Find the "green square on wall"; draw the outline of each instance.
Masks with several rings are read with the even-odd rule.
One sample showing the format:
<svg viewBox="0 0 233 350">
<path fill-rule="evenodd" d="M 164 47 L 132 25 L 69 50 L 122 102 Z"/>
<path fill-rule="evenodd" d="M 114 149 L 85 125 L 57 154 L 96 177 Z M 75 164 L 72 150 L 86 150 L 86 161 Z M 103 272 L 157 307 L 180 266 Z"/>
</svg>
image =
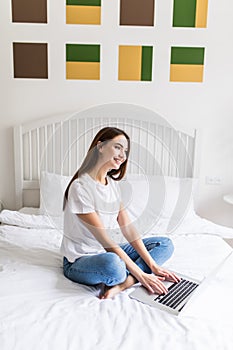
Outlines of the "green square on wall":
<svg viewBox="0 0 233 350">
<path fill-rule="evenodd" d="M 203 82 L 204 68 L 204 63 L 205 47 L 172 47 L 171 50 L 170 73 L 170 81 L 175 82 Z"/>
<path fill-rule="evenodd" d="M 202 28 L 206 28 L 207 26 L 208 0 L 173 0 L 173 27 L 185 27 Z"/>
<path fill-rule="evenodd" d="M 119 55 L 118 78 L 119 80 L 138 81 L 152 81 L 152 70 L 153 50 L 153 46 L 145 46 L 123 45 L 119 45 Z"/>
<path fill-rule="evenodd" d="M 66 44 L 66 79 L 87 80 L 100 80 L 100 44 Z"/>
</svg>

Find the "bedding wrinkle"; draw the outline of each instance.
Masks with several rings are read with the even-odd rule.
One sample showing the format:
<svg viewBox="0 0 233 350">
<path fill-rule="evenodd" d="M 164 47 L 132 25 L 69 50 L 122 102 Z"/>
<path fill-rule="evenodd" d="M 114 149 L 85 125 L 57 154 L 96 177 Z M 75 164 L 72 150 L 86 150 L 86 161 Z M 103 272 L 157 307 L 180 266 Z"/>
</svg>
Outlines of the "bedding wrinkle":
<svg viewBox="0 0 233 350">
<path fill-rule="evenodd" d="M 62 260 L 60 254 L 58 254 L 41 249 L 23 249 L 23 248 L 8 242 L 7 243 L 9 244 L 2 249 L 1 246 L 1 242 L 0 245 L 0 249 L 4 251 L 5 254 L 11 256 L 14 251 L 17 256 L 18 262 L 23 263 L 28 263 L 30 264 L 51 267 L 56 267 L 54 268 L 60 267 L 61 269 L 62 265 Z"/>
</svg>

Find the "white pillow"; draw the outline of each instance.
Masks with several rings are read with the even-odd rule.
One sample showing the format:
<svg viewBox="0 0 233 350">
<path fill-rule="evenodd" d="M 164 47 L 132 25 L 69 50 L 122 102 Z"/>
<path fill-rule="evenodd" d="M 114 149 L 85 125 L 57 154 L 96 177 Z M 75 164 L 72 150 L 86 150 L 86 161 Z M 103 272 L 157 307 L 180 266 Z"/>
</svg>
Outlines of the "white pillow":
<svg viewBox="0 0 233 350">
<path fill-rule="evenodd" d="M 194 205 L 194 194 L 197 189 L 197 179 L 193 178 L 181 178 L 165 176 L 164 178 L 165 188 L 165 201 L 163 211 L 163 217 L 168 218 L 173 216 L 178 217 L 184 217 L 191 216 L 195 214 Z M 155 179 L 151 181 L 157 181 Z"/>
<path fill-rule="evenodd" d="M 149 232 L 154 229 L 159 220 L 167 220 L 168 226 L 170 225 L 169 231 L 172 231 L 172 226 L 174 227 L 185 218 L 195 215 L 193 199 L 193 194 L 197 180 L 192 178 L 181 178 L 165 176 L 152 176 L 128 174 L 126 178 L 120 185 L 124 204 L 129 214 L 131 219 L 140 231 Z"/>
<path fill-rule="evenodd" d="M 185 218 L 192 217 L 195 213 L 193 201 L 193 196 L 196 186 L 197 180 L 192 178 L 181 178 L 164 176 L 128 174 L 126 178 L 120 181 L 120 186 L 124 205 L 128 212 L 131 219 L 140 231 L 144 233 L 156 231 L 156 226 L 160 220 L 166 220 L 169 233 Z M 52 216 L 62 216 L 63 210 L 63 199 L 65 190 L 71 178 L 70 176 L 64 176 L 44 171 L 41 173 L 40 186 L 40 213 Z"/>
<path fill-rule="evenodd" d="M 62 215 L 63 209 L 63 199 L 65 190 L 71 180 L 71 176 L 65 176 L 47 172 L 42 170 L 40 180 L 40 213 L 43 214 L 53 216 L 58 216 Z"/>
</svg>

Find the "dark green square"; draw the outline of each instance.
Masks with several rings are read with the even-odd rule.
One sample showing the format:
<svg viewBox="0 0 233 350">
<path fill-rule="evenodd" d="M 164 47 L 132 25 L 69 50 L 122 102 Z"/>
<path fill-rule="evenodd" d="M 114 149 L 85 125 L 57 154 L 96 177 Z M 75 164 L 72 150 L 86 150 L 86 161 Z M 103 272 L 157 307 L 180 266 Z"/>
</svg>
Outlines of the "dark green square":
<svg viewBox="0 0 233 350">
<path fill-rule="evenodd" d="M 173 5 L 173 27 L 195 27 L 196 11 L 196 0 L 174 0 Z"/>
<path fill-rule="evenodd" d="M 88 44 L 66 44 L 66 61 L 69 62 L 69 61 L 74 62 L 100 62 L 100 45 Z"/>
</svg>

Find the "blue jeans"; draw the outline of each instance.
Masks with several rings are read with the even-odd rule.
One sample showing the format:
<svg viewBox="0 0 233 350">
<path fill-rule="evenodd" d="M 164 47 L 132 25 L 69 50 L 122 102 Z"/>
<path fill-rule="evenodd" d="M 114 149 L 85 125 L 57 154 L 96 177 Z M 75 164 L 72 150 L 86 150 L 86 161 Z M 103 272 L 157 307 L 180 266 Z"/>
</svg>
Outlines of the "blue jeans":
<svg viewBox="0 0 233 350">
<path fill-rule="evenodd" d="M 117 254 L 111 252 L 101 253 L 101 254 L 85 256 L 78 258 L 73 263 L 69 262 L 64 256 L 63 267 L 64 275 L 69 279 L 75 282 L 87 285 L 95 285 L 101 283 L 103 283 L 108 286 L 112 286 L 117 285 L 125 281 L 129 273 L 124 262 Z M 166 260 L 170 258 L 174 250 L 173 243 L 169 238 L 163 237 L 155 237 L 157 236 L 143 239 L 144 245 L 152 257 L 158 265 L 162 265 Z M 119 245 L 131 259 L 139 266 L 141 270 L 147 273 L 151 273 L 151 271 L 147 264 L 143 261 L 139 255 L 129 243 Z"/>
</svg>

